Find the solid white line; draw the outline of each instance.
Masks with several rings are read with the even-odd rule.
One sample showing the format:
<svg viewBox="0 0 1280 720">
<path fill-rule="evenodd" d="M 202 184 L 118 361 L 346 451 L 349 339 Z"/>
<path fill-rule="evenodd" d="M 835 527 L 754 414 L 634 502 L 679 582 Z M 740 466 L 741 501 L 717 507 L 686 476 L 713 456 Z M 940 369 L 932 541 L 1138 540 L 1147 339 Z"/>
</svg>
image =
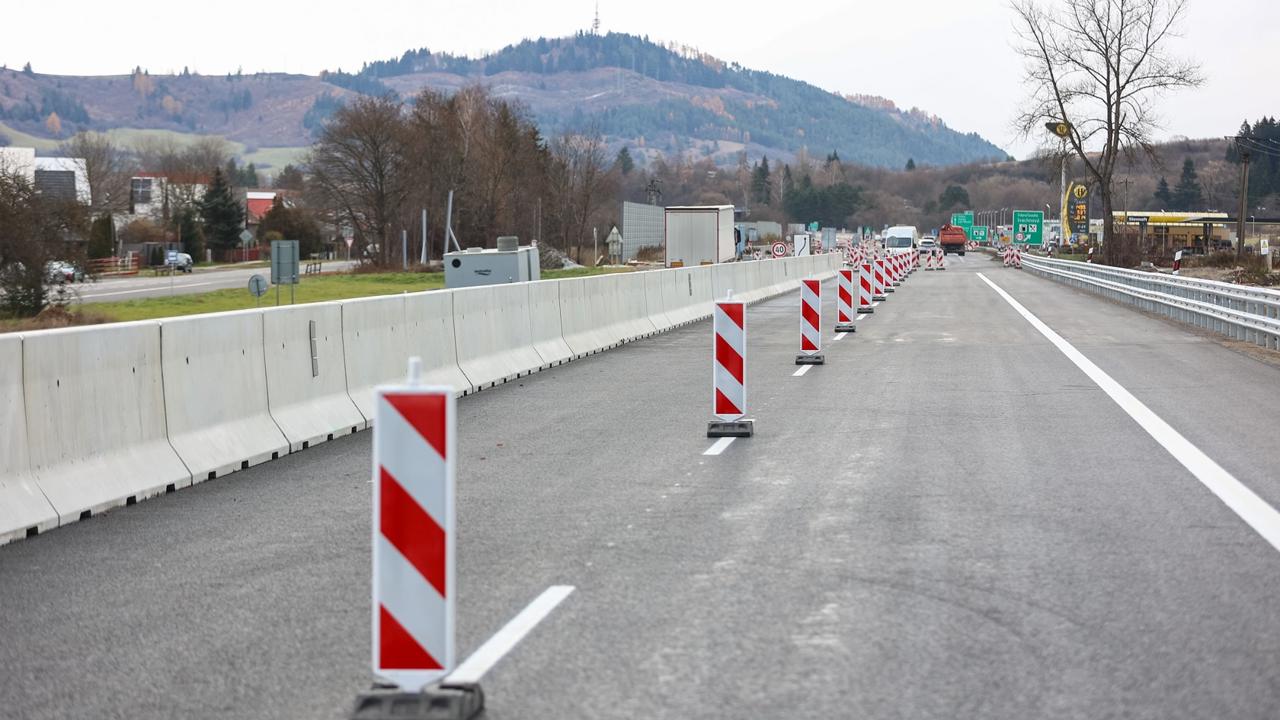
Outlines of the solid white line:
<svg viewBox="0 0 1280 720">
<path fill-rule="evenodd" d="M 476 683 L 560 603 L 575 590 L 574 586 L 551 586 L 535 599 L 443 680 L 447 683 Z"/>
<path fill-rule="evenodd" d="M 1092 380 L 1155 440 L 1207 488 L 1276 549 L 1280 551 L 1280 513 L 1189 441 L 1064 339 L 979 271 L 978 276 L 994 290 Z"/>
<path fill-rule="evenodd" d="M 703 454 L 706 456 L 719 456 L 736 438 L 734 437 L 723 437 L 716 440 Z"/>
<path fill-rule="evenodd" d="M 169 286 L 160 285 L 152 287 L 130 290 L 91 294 L 87 293 L 82 296 L 85 299 L 91 299 L 116 295 L 132 294 L 144 292 L 150 292 L 163 291 L 169 289 Z M 179 289 L 204 286 L 216 284 L 212 282 L 178 284 L 173 287 L 175 291 Z"/>
<path fill-rule="evenodd" d="M 797 370 L 793 373 L 793 377 L 799 377 L 805 375 L 813 365 L 803 365 Z"/>
</svg>

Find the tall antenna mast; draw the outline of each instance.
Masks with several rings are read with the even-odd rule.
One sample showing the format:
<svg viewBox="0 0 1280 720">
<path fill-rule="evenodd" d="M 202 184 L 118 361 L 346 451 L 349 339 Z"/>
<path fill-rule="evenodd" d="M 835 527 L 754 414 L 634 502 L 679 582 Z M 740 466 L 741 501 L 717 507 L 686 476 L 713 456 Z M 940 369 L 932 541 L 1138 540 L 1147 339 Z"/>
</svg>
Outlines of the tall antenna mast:
<svg viewBox="0 0 1280 720">
<path fill-rule="evenodd" d="M 592 25 L 592 32 L 595 36 L 599 34 L 599 30 L 600 24 L 598 2 L 596 2 L 595 7 L 595 14 L 594 19 Z"/>
</svg>

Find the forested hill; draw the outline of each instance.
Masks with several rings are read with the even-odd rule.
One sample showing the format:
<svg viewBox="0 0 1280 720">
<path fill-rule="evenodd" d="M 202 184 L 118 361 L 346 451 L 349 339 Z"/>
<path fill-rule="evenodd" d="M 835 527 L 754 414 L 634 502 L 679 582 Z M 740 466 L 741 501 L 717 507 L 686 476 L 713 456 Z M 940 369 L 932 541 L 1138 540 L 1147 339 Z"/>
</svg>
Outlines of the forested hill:
<svg viewBox="0 0 1280 720">
<path fill-rule="evenodd" d="M 724 62 L 689 49 L 660 45 L 638 36 L 610 32 L 604 35 L 582 34 L 567 38 L 527 40 L 476 60 L 422 49 L 407 52 L 399 58 L 369 63 L 358 74 L 408 94 L 424 87 L 447 88 L 475 80 L 498 87 L 504 96 L 515 96 L 529 106 L 546 133 L 596 126 L 615 144 L 628 144 L 662 152 L 685 150 L 730 156 L 746 145 L 752 154 L 769 153 L 791 156 L 802 148 L 824 155 L 834 151 L 847 160 L 888 167 L 902 167 L 910 157 L 918 163 L 942 165 L 1006 157 L 1006 153 L 977 135 L 955 132 L 937 118 L 918 111 L 902 112 L 886 101 L 856 101 L 793 79 Z"/>
<path fill-rule="evenodd" d="M 639 162 L 677 152 L 733 165 L 744 148 L 753 160 L 763 155 L 788 162 L 804 148 L 814 158 L 836 153 L 843 160 L 899 169 L 911 158 L 919 165 L 947 165 L 1005 157 L 1005 153 L 977 135 L 954 132 L 939 119 L 921 111 L 900 111 L 890 101 L 872 97 L 844 97 L 796 80 L 723 62 L 690 49 L 659 45 L 639 36 L 611 33 L 524 41 L 476 60 L 415 49 L 394 60 L 369 63 L 357 72 L 329 71 L 316 76 L 275 73 L 203 75 L 194 68 L 171 74 L 155 74 L 139 66 L 126 76 L 46 75 L 37 68 L 0 68 L 0 144 L 34 145 L 42 152 L 55 152 L 59 142 L 82 130 L 116 130 L 128 139 L 220 135 L 232 141 L 241 155 L 255 154 L 260 163 L 280 165 L 309 145 L 333 111 L 358 94 L 377 95 L 394 92 L 407 99 L 425 89 L 449 92 L 478 82 L 490 86 L 495 96 L 524 104 L 547 138 L 568 130 L 599 129 L 614 151 L 626 146 Z"/>
</svg>

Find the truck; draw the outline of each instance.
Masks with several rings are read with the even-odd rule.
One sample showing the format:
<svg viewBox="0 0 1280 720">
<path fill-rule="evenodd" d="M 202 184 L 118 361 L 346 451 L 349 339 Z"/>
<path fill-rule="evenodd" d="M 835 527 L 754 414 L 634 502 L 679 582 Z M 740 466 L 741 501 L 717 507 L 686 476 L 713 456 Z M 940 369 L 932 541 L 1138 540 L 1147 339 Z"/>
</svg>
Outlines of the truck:
<svg viewBox="0 0 1280 720">
<path fill-rule="evenodd" d="M 965 250 L 968 239 L 967 233 L 963 227 L 947 224 L 940 229 L 938 239 L 939 245 L 943 248 L 944 254 L 955 252 L 962 256 L 965 256 Z"/>
<path fill-rule="evenodd" d="M 666 267 L 693 266 L 726 262 L 736 257 L 734 216 L 734 206 L 729 205 L 713 206 L 674 206 L 665 208 L 665 233 Z"/>
</svg>

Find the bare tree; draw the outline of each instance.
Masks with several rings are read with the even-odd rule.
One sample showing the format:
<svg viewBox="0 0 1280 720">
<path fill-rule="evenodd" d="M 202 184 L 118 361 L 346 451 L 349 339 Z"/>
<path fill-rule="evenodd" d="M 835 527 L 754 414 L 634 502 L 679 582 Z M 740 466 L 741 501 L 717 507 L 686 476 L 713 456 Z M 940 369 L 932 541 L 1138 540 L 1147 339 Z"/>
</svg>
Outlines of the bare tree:
<svg viewBox="0 0 1280 720">
<path fill-rule="evenodd" d="M 603 139 L 597 131 L 589 134 L 568 133 L 557 138 L 551 143 L 551 153 L 556 165 L 552 174 L 553 190 L 561 217 L 563 246 L 566 252 L 571 245 L 575 248 L 575 256 L 580 259 L 582 245 L 592 217 L 614 193 L 607 166 Z"/>
<path fill-rule="evenodd" d="M 402 103 L 393 97 L 362 97 L 336 112 L 312 150 L 308 162 L 311 172 L 309 187 L 316 205 L 329 210 L 335 223 L 350 225 L 361 249 L 376 245 L 377 249 L 371 254 L 383 265 L 389 265 L 393 256 L 391 234 L 397 219 L 403 216 L 410 183 L 406 165 L 409 161 L 405 148 L 405 126 Z"/>
<path fill-rule="evenodd" d="M 1066 122 L 1069 130 L 1066 140 L 1072 154 L 1081 160 L 1102 200 L 1105 262 L 1116 265 L 1131 260 L 1130 254 L 1115 237 L 1113 223 L 1113 178 L 1120 155 L 1152 154 L 1151 133 L 1156 127 L 1155 100 L 1163 91 L 1201 84 L 1198 64 L 1168 54 L 1166 44 L 1175 36 L 1188 0 L 1044 0 L 1015 0 L 1016 24 L 1021 43 L 1019 50 L 1026 61 L 1026 78 L 1031 98 L 1015 122 L 1025 137 L 1049 122 Z"/>
<path fill-rule="evenodd" d="M 133 165 L 125 149 L 115 143 L 108 135 L 94 132 L 83 132 L 75 135 L 62 145 L 60 151 L 65 156 L 82 160 L 91 198 L 91 209 L 96 212 L 113 212 L 126 210 L 129 204 L 130 182 Z"/>
</svg>

